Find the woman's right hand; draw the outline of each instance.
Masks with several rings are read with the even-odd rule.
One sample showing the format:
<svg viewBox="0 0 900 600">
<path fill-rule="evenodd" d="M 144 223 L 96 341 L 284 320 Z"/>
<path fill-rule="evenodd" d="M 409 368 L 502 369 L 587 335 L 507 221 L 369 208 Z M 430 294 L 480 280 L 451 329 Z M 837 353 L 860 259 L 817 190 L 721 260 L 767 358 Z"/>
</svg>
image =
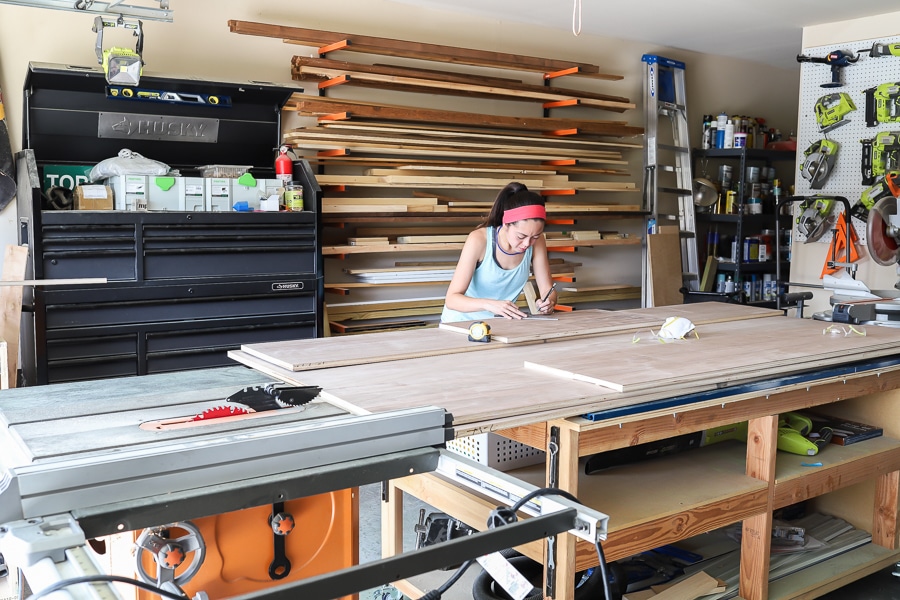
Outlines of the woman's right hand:
<svg viewBox="0 0 900 600">
<path fill-rule="evenodd" d="M 490 311 L 494 314 L 509 319 L 523 319 L 527 317 L 526 313 L 525 313 L 518 308 L 514 302 L 502 300 L 486 300 L 486 309 Z"/>
</svg>

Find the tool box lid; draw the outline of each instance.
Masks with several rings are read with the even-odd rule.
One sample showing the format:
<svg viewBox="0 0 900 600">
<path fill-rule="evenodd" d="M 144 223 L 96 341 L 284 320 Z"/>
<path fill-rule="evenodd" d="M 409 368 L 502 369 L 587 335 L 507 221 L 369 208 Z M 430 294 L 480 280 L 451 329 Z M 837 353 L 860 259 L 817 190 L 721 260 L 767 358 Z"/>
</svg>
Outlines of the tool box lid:
<svg viewBox="0 0 900 600">
<path fill-rule="evenodd" d="M 123 147 L 164 163 L 188 176 L 199 166 L 213 164 L 251 165 L 263 174 L 273 171 L 275 152 L 281 141 L 281 110 L 294 92 L 303 92 L 302 88 L 291 83 L 209 81 L 197 78 L 176 78 L 145 72 L 138 87 L 109 85 L 101 68 L 30 62 L 24 87 L 23 147 L 32 149 L 39 164 L 68 164 L 91 165 L 116 155 Z"/>
</svg>

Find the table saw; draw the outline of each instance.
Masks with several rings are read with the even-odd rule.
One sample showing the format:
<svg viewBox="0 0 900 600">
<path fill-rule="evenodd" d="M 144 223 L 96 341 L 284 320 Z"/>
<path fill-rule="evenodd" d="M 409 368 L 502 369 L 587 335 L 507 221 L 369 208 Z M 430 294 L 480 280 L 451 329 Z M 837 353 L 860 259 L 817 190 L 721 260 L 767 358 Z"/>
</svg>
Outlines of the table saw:
<svg viewBox="0 0 900 600">
<path fill-rule="evenodd" d="M 278 584 L 308 586 L 288 589 L 288 597 L 327 598 L 342 596 L 451 563 L 574 527 L 578 510 L 565 500 L 533 511 L 534 519 L 496 531 L 492 539 L 460 540 L 412 559 L 379 561 L 356 569 L 352 578 L 340 571 L 357 563 L 354 487 L 438 469 L 447 460 L 440 449 L 453 434 L 450 416 L 442 409 L 428 406 L 373 413 L 331 402 L 326 389 L 311 402 L 262 410 L 236 410 L 231 399 L 246 400 L 247 392 L 264 392 L 282 383 L 243 366 L 5 390 L 0 405 L 3 480 L 0 486 L 0 549 L 36 591 L 72 575 L 72 564 L 78 565 L 77 574 L 100 574 L 103 570 L 84 546 L 85 540 L 130 531 L 137 537 L 138 573 L 161 588 L 214 599 L 264 591 Z M 591 527 L 579 526 L 595 538 L 604 534 L 604 516 L 592 510 Z"/>
</svg>

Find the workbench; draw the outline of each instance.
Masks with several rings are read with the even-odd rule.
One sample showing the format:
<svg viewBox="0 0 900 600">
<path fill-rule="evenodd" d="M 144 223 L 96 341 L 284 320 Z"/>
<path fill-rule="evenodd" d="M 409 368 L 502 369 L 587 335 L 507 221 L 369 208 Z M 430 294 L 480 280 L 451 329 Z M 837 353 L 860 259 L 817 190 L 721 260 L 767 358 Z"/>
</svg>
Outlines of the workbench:
<svg viewBox="0 0 900 600">
<path fill-rule="evenodd" d="M 813 470 L 800 466 L 800 457 L 776 452 L 778 413 L 889 393 L 900 386 L 900 330 L 869 326 L 865 334 L 826 331 L 824 323 L 781 316 L 781 312 L 744 306 L 709 303 L 629 311 L 582 311 L 558 315 L 559 322 L 490 321 L 496 339 L 487 344 L 469 343 L 459 329 L 355 336 L 350 344 L 341 338 L 255 345 L 230 354 L 238 361 L 290 382 L 319 385 L 361 412 L 425 404 L 439 406 L 453 414 L 457 436 L 496 431 L 512 439 L 549 452 L 546 466 L 515 471 L 515 476 L 553 484 L 576 494 L 582 502 L 610 514 L 606 558 L 614 560 L 742 521 L 740 596 L 747 599 L 815 597 L 897 561 L 897 507 L 900 466 L 900 426 L 881 421 L 886 436 L 855 446 L 830 446 L 817 457 L 824 465 Z M 867 481 L 875 484 L 871 543 L 830 562 L 811 567 L 803 580 L 789 577 L 768 585 L 772 510 Z M 580 476 L 580 458 L 600 452 L 749 420 L 748 443 L 708 447 L 590 477 Z M 392 481 L 383 514 L 388 518 L 383 547 L 388 554 L 400 550 L 400 500 L 408 492 L 476 528 L 482 525 L 493 503 L 428 473 Z M 566 534 L 555 543 L 556 560 L 547 560 L 547 545 L 535 542 L 521 548 L 527 556 L 557 565 L 550 583 L 554 598 L 572 599 L 575 573 L 596 564 L 597 557 Z M 699 337 L 661 344 L 652 334 L 668 316 L 684 316 L 694 322 Z"/>
</svg>

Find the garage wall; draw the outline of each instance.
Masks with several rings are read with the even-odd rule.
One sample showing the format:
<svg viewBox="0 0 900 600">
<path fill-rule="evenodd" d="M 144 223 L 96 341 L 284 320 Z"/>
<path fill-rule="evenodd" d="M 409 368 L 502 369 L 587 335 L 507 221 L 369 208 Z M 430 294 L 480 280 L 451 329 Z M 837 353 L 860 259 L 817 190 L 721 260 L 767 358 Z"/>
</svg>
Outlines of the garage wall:
<svg viewBox="0 0 900 600">
<path fill-rule="evenodd" d="M 846 44 L 846 52 L 871 47 L 871 40 L 896 36 L 900 28 L 900 11 L 879 16 L 814 26 L 805 28 L 803 34 L 802 48 Z M 792 263 L 791 280 L 802 283 L 821 284 L 819 277 L 827 254 L 828 244 L 822 243 L 796 245 L 792 251 Z M 898 279 L 895 266 L 887 267 L 878 265 L 868 258 L 863 258 L 859 263 L 857 279 L 866 283 L 872 290 L 891 290 Z M 815 297 L 809 304 L 810 308 L 804 315 L 830 308 L 828 300 L 831 295 L 831 291 L 813 290 Z M 825 189 L 827 193 L 841 194 L 841 190 Z M 889 60 L 900 61 L 898 57 L 885 57 L 879 60 Z M 857 197 L 847 197 L 852 203 L 856 201 Z"/>
<path fill-rule="evenodd" d="M 235 80 L 289 81 L 290 56 L 315 53 L 311 48 L 285 44 L 276 39 L 241 36 L 228 32 L 227 20 L 234 19 L 381 36 L 587 62 L 601 65 L 607 71 L 624 75 L 625 81 L 601 84 L 599 91 L 629 97 L 640 105 L 642 97 L 641 54 L 656 53 L 686 62 L 688 98 L 692 131 L 699 133 L 702 114 L 725 111 L 766 117 L 771 125 L 789 133 L 796 123 L 799 68 L 784 70 L 742 61 L 588 35 L 572 36 L 569 8 L 560 10 L 558 23 L 540 27 L 429 10 L 383 0 L 334 0 L 320 3 L 265 0 L 174 0 L 175 23 L 145 22 L 144 55 L 148 71 L 170 75 Z M 21 148 L 21 91 L 28 61 L 96 65 L 91 16 L 62 11 L 18 7 L 2 4 L 0 8 L 0 81 L 15 149 Z M 15 205 L 11 205 L 0 216 L 0 244 L 15 243 Z M 134 44 L 125 31 L 108 30 L 104 35 L 104 46 Z M 632 124 L 643 125 L 641 109 L 620 115 L 600 112 L 589 118 L 626 119 Z M 506 103 L 497 110 L 511 114 L 539 115 L 535 108 L 519 103 Z M 364 97 L 403 104 L 410 101 L 371 90 Z M 640 151 L 634 151 L 635 180 L 639 185 Z M 359 97 L 360 91 L 340 90 L 334 96 Z"/>
</svg>

